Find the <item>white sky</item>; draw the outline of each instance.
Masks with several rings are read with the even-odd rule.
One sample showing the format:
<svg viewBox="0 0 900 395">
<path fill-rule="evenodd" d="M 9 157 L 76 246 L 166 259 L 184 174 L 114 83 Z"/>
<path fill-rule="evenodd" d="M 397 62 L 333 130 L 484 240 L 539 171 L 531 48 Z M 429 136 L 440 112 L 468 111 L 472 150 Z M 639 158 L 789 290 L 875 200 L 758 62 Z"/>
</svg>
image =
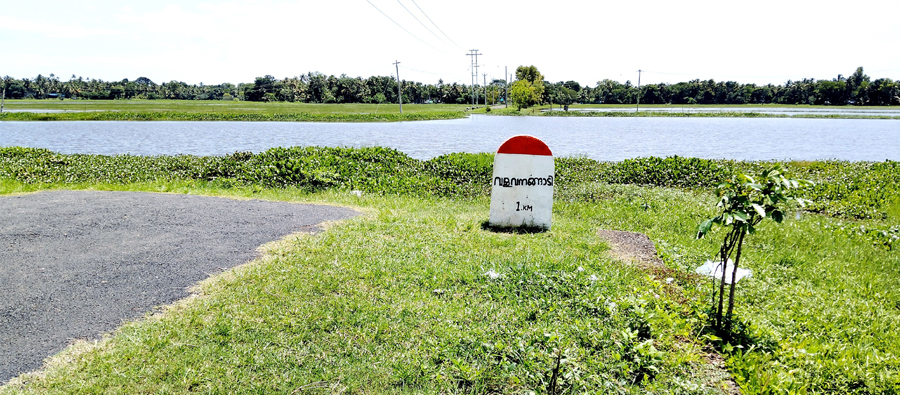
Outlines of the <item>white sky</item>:
<svg viewBox="0 0 900 395">
<path fill-rule="evenodd" d="M 0 0 L 0 74 L 23 79 L 53 73 L 65 81 L 73 75 L 104 80 L 135 79 L 143 75 L 158 83 L 174 80 L 207 84 L 250 82 L 268 73 L 280 79 L 317 71 L 327 74 L 352 76 L 395 75 L 393 61 L 399 60 L 402 79 L 430 83 L 471 82 L 469 49 L 479 49 L 479 79 L 503 78 L 505 65 L 511 74 L 518 65 L 534 65 L 552 82 L 572 80 L 591 87 L 604 78 L 635 83 L 642 68 L 641 84 L 708 79 L 763 84 L 806 78 L 831 79 L 839 74 L 848 75 L 861 65 L 870 77 L 900 79 L 900 0 L 814 1 L 774 0 L 733 1 L 661 0 L 628 1 L 432 0 L 264 0 L 260 1 L 128 0 Z M 420 11 L 419 6 L 449 38 L 445 37 Z M 430 31 L 410 15 L 401 4 L 411 11 Z M 412 33 L 405 32 L 378 9 Z"/>
</svg>

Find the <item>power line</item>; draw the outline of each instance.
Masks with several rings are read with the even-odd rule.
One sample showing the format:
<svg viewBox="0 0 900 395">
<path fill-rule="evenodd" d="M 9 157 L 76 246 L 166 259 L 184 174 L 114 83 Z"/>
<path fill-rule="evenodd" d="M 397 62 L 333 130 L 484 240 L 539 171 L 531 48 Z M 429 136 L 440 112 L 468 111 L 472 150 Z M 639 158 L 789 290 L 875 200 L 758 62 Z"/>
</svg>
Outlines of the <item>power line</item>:
<svg viewBox="0 0 900 395">
<path fill-rule="evenodd" d="M 422 22 L 399 0 L 397 0 L 400 5 L 418 22 L 427 30 L 433 35 L 437 38 L 443 42 L 443 39 L 431 30 Z"/>
<path fill-rule="evenodd" d="M 403 30 L 415 38 L 431 48 L 440 52 L 445 52 L 429 44 L 405 28 L 389 16 L 368 0 L 366 0 L 369 4 Z"/>
<path fill-rule="evenodd" d="M 415 1 L 416 0 L 411 0 L 413 3 L 434 26 L 449 40 L 460 49 L 462 50 L 462 47 L 460 46 L 456 43 L 444 32 L 438 27 L 424 11 L 418 5 Z"/>
</svg>

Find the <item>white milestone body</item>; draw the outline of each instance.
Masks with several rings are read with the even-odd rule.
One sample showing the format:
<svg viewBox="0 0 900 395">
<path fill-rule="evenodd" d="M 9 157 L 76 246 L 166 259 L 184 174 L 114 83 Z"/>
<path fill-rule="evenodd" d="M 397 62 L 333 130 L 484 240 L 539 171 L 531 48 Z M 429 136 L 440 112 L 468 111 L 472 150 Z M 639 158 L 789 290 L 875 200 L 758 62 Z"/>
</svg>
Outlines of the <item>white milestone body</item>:
<svg viewBox="0 0 900 395">
<path fill-rule="evenodd" d="M 555 180 L 554 159 L 541 141 L 529 136 L 524 136 L 534 140 L 542 145 L 546 152 L 541 154 L 502 153 L 498 152 L 495 157 L 492 184 L 492 193 L 489 224 L 493 226 L 504 227 L 524 227 L 550 229 L 553 203 L 553 188 Z M 504 151 L 505 145 L 499 151 Z"/>
</svg>

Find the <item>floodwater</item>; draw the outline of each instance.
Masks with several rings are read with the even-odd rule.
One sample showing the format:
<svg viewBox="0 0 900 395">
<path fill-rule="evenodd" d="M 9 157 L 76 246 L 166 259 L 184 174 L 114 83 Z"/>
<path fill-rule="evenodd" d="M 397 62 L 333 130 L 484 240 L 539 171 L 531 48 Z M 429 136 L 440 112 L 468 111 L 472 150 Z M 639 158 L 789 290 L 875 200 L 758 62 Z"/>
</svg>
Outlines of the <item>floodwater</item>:
<svg viewBox="0 0 900 395">
<path fill-rule="evenodd" d="M 453 152 L 493 152 L 510 136 L 527 133 L 545 141 L 556 156 L 584 156 L 598 160 L 616 161 L 630 158 L 673 155 L 713 159 L 764 160 L 821 160 L 832 159 L 858 161 L 900 160 L 900 119 L 718 118 L 518 117 L 472 115 L 466 119 L 389 123 L 218 122 L 51 121 L 47 122 L 0 122 L 0 146 L 20 146 L 44 148 L 63 153 L 158 155 L 224 155 L 239 151 L 260 152 L 273 147 L 306 146 L 360 147 L 379 146 L 395 148 L 417 159 L 426 159 Z"/>
</svg>

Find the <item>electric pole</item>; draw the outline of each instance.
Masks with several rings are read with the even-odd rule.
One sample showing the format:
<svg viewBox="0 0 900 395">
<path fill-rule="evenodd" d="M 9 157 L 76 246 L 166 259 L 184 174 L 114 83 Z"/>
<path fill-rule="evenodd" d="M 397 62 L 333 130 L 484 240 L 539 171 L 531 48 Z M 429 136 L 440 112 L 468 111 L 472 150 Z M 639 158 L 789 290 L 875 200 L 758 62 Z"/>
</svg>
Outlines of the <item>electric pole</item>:
<svg viewBox="0 0 900 395">
<path fill-rule="evenodd" d="M 472 70 L 471 78 L 472 84 L 470 89 L 472 97 L 472 107 L 474 108 L 476 104 L 475 99 L 475 85 L 477 82 L 477 70 L 478 66 L 477 61 L 477 56 L 481 55 L 477 49 L 471 49 L 467 55 L 471 57 L 471 72 Z"/>
<path fill-rule="evenodd" d="M 6 78 L 4 79 L 3 80 L 3 86 L 2 95 L 0 95 L 0 114 L 1 112 L 2 114 L 5 103 L 5 96 L 6 86 L 8 85 L 9 79 L 10 78 Z"/>
<path fill-rule="evenodd" d="M 508 73 L 507 66 L 504 67 L 505 73 L 504 71 L 506 83 L 505 84 L 505 108 L 508 108 L 508 100 L 509 82 L 509 78 Z"/>
<path fill-rule="evenodd" d="M 640 88 L 640 81 L 641 71 L 639 68 L 638 73 L 639 71 L 638 88 L 637 103 L 636 112 L 639 112 L 639 106 L 641 93 Z"/>
<path fill-rule="evenodd" d="M 487 94 L 486 73 L 483 73 L 484 89 L 484 95 L 485 105 L 487 108 Z"/>
<path fill-rule="evenodd" d="M 399 75 L 399 61 L 395 61 L 394 65 L 395 65 L 396 70 L 397 74 L 398 88 L 398 98 L 399 104 L 400 114 L 402 114 L 402 84 Z"/>
</svg>

